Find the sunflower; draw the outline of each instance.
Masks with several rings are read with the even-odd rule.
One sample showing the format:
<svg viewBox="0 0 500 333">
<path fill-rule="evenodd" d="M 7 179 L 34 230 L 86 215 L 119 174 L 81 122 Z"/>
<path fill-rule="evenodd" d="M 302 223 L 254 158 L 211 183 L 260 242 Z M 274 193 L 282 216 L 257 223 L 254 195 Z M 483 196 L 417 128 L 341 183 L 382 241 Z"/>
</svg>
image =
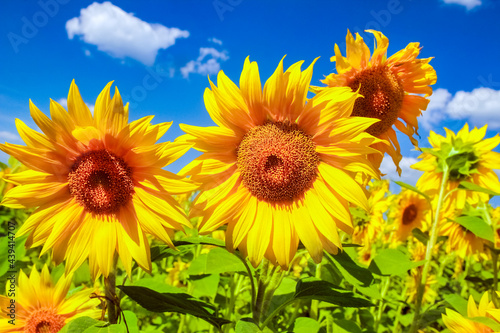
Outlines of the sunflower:
<svg viewBox="0 0 500 333">
<path fill-rule="evenodd" d="M 497 175 L 492 169 L 500 169 L 500 153 L 491 151 L 500 143 L 500 135 L 485 140 L 487 125 L 479 129 L 475 128 L 470 131 L 467 122 L 464 127 L 456 134 L 445 127 L 446 137 L 430 132 L 429 141 L 433 148 L 422 148 L 423 152 L 418 158 L 422 159 L 411 167 L 425 172 L 417 182 L 417 188 L 427 193 L 432 197 L 437 198 L 445 167 L 449 170 L 449 174 L 445 191 L 448 195 L 448 205 L 460 210 L 464 208 L 465 202 L 475 205 L 489 200 L 489 195 L 482 192 L 459 189 L 460 183 L 464 181 L 477 185 L 495 192 L 500 193 L 500 183 Z"/>
<path fill-rule="evenodd" d="M 478 305 L 477 306 L 472 296 L 469 296 L 467 311 L 467 319 L 460 314 L 450 309 L 446 309 L 446 314 L 442 314 L 443 323 L 444 323 L 451 333 L 463 333 L 480 332 L 484 333 L 495 332 L 492 328 L 478 321 L 471 320 L 472 318 L 479 317 L 485 317 L 496 322 L 496 323 L 500 324 L 500 310 L 495 308 L 494 302 L 488 300 L 488 294 L 486 291 L 482 296 Z M 496 292 L 499 296 L 500 293 Z"/>
<path fill-rule="evenodd" d="M 4 175 L 5 180 L 18 185 L 6 194 L 1 203 L 9 208 L 23 208 L 38 207 L 19 230 L 17 236 L 29 234 L 26 247 L 43 246 L 41 256 L 52 248 L 53 260 L 58 264 L 65 258 L 67 273 L 73 272 L 88 257 L 93 278 L 101 274 L 107 277 L 112 269 L 115 253 L 119 255 L 126 270 L 130 276 L 133 258 L 146 272 L 151 270 L 149 243 L 146 236 L 148 232 L 173 247 L 169 234 L 175 229 L 181 229 L 190 224 L 181 208 L 171 195 L 193 190 L 197 187 L 190 181 L 162 169 L 182 155 L 191 146 L 184 142 L 155 143 L 168 129 L 172 123 L 150 124 L 153 116 L 145 117 L 128 124 L 128 105 L 124 106 L 117 88 L 111 100 L 110 95 L 111 81 L 97 97 L 93 116 L 83 101 L 76 85 L 73 81 L 68 96 L 68 112 L 52 99 L 50 104 L 51 120 L 30 102 L 31 115 L 43 134 L 28 127 L 20 120 L 16 118 L 16 127 L 27 146 L 11 144 L 0 144 L 0 149 L 13 156 L 31 169 L 20 173 Z"/>
<path fill-rule="evenodd" d="M 388 39 L 380 32 L 372 30 L 366 30 L 375 36 L 376 42 L 375 50 L 370 58 L 370 50 L 358 33 L 356 33 L 356 41 L 349 30 L 346 37 L 346 57 L 342 56 L 341 51 L 336 43 L 335 48 L 335 56 L 331 56 L 331 61 L 336 63 L 337 74 L 333 73 L 329 74 L 322 82 L 329 87 L 348 87 L 365 97 L 356 100 L 352 116 L 368 117 L 382 120 L 368 127 L 367 132 L 392 144 L 378 143 L 372 146 L 383 154 L 370 154 L 369 157 L 375 167 L 379 167 L 384 153 L 388 153 L 392 158 L 397 168 L 398 173 L 402 174 L 399 164 L 402 158 L 399 145 L 393 125 L 400 131 L 409 137 L 414 146 L 418 146 L 417 140 L 413 136 L 418 131 L 418 123 L 417 118 L 427 107 L 429 100 L 425 98 L 433 94 L 430 85 L 435 84 L 437 77 L 434 69 L 429 63 L 432 58 L 417 59 L 421 49 L 418 43 L 411 43 L 404 49 L 387 58 Z M 328 88 L 322 87 L 313 87 L 314 92 L 321 91 Z"/>
<path fill-rule="evenodd" d="M 429 202 L 422 196 L 414 191 L 403 189 L 399 195 L 397 196 L 395 205 L 391 211 L 390 217 L 392 218 L 393 223 L 394 237 L 399 241 L 405 241 L 415 228 L 423 228 L 429 216 L 430 208 Z"/>
<path fill-rule="evenodd" d="M 88 316 L 97 319 L 101 317 L 101 311 L 97 307 L 100 303 L 99 299 L 90 297 L 96 290 L 88 289 L 83 289 L 66 297 L 72 281 L 72 274 L 66 276 L 62 275 L 54 286 L 47 266 L 43 267 L 40 274 L 33 265 L 29 278 L 23 271 L 19 272 L 15 303 L 11 303 L 12 298 L 0 295 L 0 318 L 0 332 L 51 333 L 57 332 L 69 321 L 82 316 Z"/>
<path fill-rule="evenodd" d="M 321 92 L 306 102 L 314 62 L 303 72 L 300 67 L 303 61 L 294 64 L 284 72 L 282 60 L 262 89 L 257 64 L 246 58 L 241 75 L 239 88 L 221 71 L 217 77 L 218 87 L 210 81 L 211 89 L 206 89 L 204 97 L 206 107 L 216 126 L 203 128 L 181 124 L 181 129 L 187 133 L 183 138 L 202 154 L 179 172 L 183 175 L 192 175 L 192 179 L 201 184 L 201 194 L 195 199 L 192 214 L 204 216 L 199 226 L 200 233 L 205 234 L 227 224 L 226 245 L 229 250 L 239 249 L 256 267 L 264 256 L 274 264 L 288 267 L 295 254 L 300 240 L 316 263 L 322 260 L 323 249 L 336 254 L 341 245 L 337 228 L 352 234 L 353 227 L 349 210 L 349 202 L 368 210 L 367 199 L 363 189 L 354 179 L 356 172 L 377 178 L 379 172 L 369 164 L 365 154 L 377 152 L 368 145 L 381 141 L 364 132 L 366 128 L 379 120 L 370 118 L 349 117 L 358 94 L 344 87 Z"/>
<path fill-rule="evenodd" d="M 461 225 L 452 221 L 450 221 L 443 224 L 440 229 L 440 235 L 449 237 L 446 243 L 446 253 L 456 253 L 460 259 L 464 259 L 469 256 L 481 254 L 485 252 L 484 245 L 485 241 Z"/>
<path fill-rule="evenodd" d="M 421 272 L 418 270 L 412 270 L 410 275 L 407 279 L 407 290 L 406 294 L 407 298 L 407 303 L 414 303 L 417 295 L 418 287 L 421 282 Z M 437 297 L 437 293 L 434 287 L 438 283 L 437 279 L 435 275 L 431 275 L 426 278 L 425 285 L 422 301 L 423 304 L 434 304 Z"/>
<path fill-rule="evenodd" d="M 351 208 L 352 213 L 354 209 L 355 225 L 352 237 L 352 242 L 358 244 L 369 247 L 384 233 L 385 223 L 383 214 L 386 212 L 392 199 L 392 196 L 388 195 L 389 189 L 389 180 L 374 180 L 369 185 L 369 192 L 368 201 L 369 209 L 368 214 L 364 214 L 358 207 Z"/>
</svg>

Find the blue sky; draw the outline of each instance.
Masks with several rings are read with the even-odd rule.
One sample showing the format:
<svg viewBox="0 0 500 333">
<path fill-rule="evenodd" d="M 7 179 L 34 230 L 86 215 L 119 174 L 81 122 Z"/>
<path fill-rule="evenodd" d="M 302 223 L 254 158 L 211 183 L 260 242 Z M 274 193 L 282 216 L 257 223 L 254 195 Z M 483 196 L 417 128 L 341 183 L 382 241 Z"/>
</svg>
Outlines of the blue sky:
<svg viewBox="0 0 500 333">
<path fill-rule="evenodd" d="M 413 42 L 420 42 L 423 47 L 420 58 L 435 57 L 431 62 L 437 72 L 438 78 L 429 108 L 421 120 L 420 145 L 426 147 L 429 129 L 443 134 L 445 126 L 457 132 L 466 122 L 474 126 L 489 124 L 488 137 L 495 136 L 500 128 L 500 45 L 499 4 L 492 0 L 464 0 L 312 1 L 252 1 L 248 0 L 172 1 L 161 0 L 105 2 L 59 0 L 3 1 L 0 16 L 0 142 L 22 143 L 15 129 L 15 117 L 36 128 L 29 115 L 29 98 L 45 113 L 49 114 L 49 97 L 64 105 L 71 81 L 75 79 L 85 102 L 92 106 L 97 96 L 107 82 L 114 80 L 125 100 L 131 103 L 131 121 L 150 114 L 155 114 L 154 122 L 175 122 L 163 140 L 172 140 L 181 134 L 178 123 L 207 126 L 212 124 L 203 104 L 203 90 L 209 86 L 207 74 L 214 80 L 220 68 L 237 84 L 245 57 L 258 62 L 263 83 L 271 75 L 281 58 L 286 54 L 285 67 L 304 59 L 307 66 L 315 57 L 321 57 L 315 66 L 312 83 L 320 85 L 319 80 L 334 70 L 334 65 L 329 60 L 336 42 L 344 53 L 346 29 L 361 33 L 366 29 L 381 30 L 389 39 L 389 56 Z M 402 163 L 404 177 L 398 178 L 389 157 L 383 162 L 383 169 L 392 178 L 414 184 L 419 174 L 409 168 L 419 154 L 413 150 L 408 138 L 401 136 L 400 141 L 405 158 Z M 198 154 L 192 152 L 171 166 L 169 170 L 176 171 Z M 364 32 L 365 42 L 371 47 L 374 39 Z M 1 153 L 0 161 L 6 161 L 7 155 Z"/>
</svg>

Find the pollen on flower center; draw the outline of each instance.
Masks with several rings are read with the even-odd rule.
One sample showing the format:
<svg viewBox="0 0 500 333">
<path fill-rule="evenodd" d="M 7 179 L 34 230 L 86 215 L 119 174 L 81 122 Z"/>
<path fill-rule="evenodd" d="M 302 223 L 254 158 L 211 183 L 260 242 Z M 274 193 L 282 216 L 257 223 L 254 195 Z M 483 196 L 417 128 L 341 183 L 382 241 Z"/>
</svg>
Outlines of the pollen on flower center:
<svg viewBox="0 0 500 333">
<path fill-rule="evenodd" d="M 315 145 L 310 136 L 301 131 L 296 124 L 281 122 L 269 122 L 263 125 L 252 128 L 243 138 L 237 149 L 237 164 L 240 171 L 243 183 L 250 192 L 259 199 L 272 203 L 289 202 L 301 197 L 312 185 L 317 175 L 317 169 L 319 161 L 319 156 L 315 149 Z"/>
<path fill-rule="evenodd" d="M 60 315 L 52 308 L 48 308 L 44 307 L 31 312 L 29 318 L 27 319 L 25 328 L 24 332 L 29 333 L 56 333 L 60 331 L 65 324 L 64 318 Z"/>
<path fill-rule="evenodd" d="M 418 209 L 415 204 L 411 204 L 410 206 L 406 207 L 403 213 L 403 217 L 402 221 L 403 225 L 408 225 L 412 223 L 414 221 L 418 214 Z"/>
<path fill-rule="evenodd" d="M 130 200 L 134 192 L 134 188 L 131 174 L 131 170 L 123 160 L 107 150 L 103 149 L 101 150 L 91 151 L 82 155 L 76 160 L 71 169 L 68 176 L 69 187 L 71 195 L 89 212 L 99 214 L 108 214 L 115 213 Z"/>
<path fill-rule="evenodd" d="M 403 87 L 399 79 L 385 66 L 378 66 L 366 69 L 357 74 L 353 79 L 349 81 L 349 87 L 355 91 L 359 89 L 359 93 L 365 98 L 359 98 L 355 101 L 352 116 L 376 118 L 380 119 L 381 121 L 369 127 L 366 131 L 375 136 L 382 134 L 390 128 L 398 118 L 398 114 L 401 109 L 404 96 L 405 95 Z"/>
</svg>

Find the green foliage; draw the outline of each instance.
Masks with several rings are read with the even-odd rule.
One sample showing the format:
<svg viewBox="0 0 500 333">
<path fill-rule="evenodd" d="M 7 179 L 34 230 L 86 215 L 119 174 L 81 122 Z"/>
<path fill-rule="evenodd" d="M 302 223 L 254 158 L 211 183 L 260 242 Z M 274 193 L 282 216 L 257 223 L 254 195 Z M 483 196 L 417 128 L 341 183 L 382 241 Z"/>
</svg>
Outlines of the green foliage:
<svg viewBox="0 0 500 333">
<path fill-rule="evenodd" d="M 411 269 L 423 265 L 423 262 L 412 262 L 408 256 L 404 253 L 399 250 L 395 249 L 383 249 L 374 257 L 369 266 L 369 270 L 375 274 L 380 275 L 400 275 L 405 274 Z"/>
<path fill-rule="evenodd" d="M 148 310 L 154 312 L 174 312 L 191 315 L 206 321 L 220 329 L 225 324 L 230 323 L 230 321 L 217 316 L 217 312 L 215 306 L 197 299 L 186 293 L 161 293 L 145 287 L 135 286 L 119 286 L 118 288 L 143 307 Z"/>
</svg>

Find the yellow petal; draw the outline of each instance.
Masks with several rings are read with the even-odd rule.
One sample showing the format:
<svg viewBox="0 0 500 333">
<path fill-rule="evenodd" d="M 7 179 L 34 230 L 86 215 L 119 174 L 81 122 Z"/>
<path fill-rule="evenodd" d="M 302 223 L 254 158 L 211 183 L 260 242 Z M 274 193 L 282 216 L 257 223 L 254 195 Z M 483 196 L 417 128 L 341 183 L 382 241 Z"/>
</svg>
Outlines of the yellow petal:
<svg viewBox="0 0 500 333">
<path fill-rule="evenodd" d="M 349 201 L 359 206 L 368 212 L 369 209 L 368 202 L 365 194 L 359 185 L 348 175 L 344 172 L 325 163 L 320 163 L 318 167 L 319 172 L 321 176 L 331 188 Z"/>
</svg>

